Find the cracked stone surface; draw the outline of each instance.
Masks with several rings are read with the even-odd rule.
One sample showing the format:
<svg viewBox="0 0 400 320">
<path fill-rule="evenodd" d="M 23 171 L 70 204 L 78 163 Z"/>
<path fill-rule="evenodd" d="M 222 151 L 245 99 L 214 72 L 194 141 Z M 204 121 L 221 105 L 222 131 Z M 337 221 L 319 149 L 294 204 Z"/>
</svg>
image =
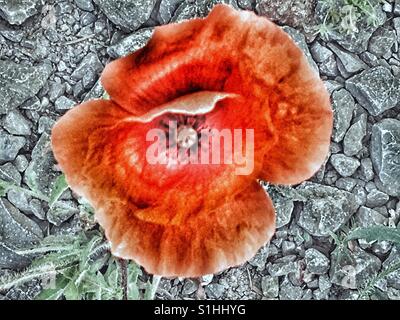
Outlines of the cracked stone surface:
<svg viewBox="0 0 400 320">
<path fill-rule="evenodd" d="M 0 194 L 0 274 L 20 270 L 29 265 L 31 258 L 19 255 L 17 250 L 33 246 L 47 234 L 70 233 L 80 229 L 79 220 L 82 205 L 68 189 L 51 208 L 46 201 L 57 178 L 60 174 L 50 148 L 51 128 L 60 116 L 81 102 L 100 97 L 105 93 L 98 78 L 106 64 L 145 45 L 156 26 L 206 15 L 216 3 L 226 3 L 236 8 L 251 10 L 274 19 L 299 45 L 313 68 L 318 71 L 331 96 L 334 113 L 334 127 L 329 157 L 316 175 L 298 186 L 278 186 L 262 183 L 275 205 L 277 230 L 270 243 L 266 244 L 247 263 L 214 275 L 206 275 L 198 279 L 162 279 L 157 294 L 157 299 L 357 299 L 357 290 L 382 270 L 400 261 L 400 250 L 387 241 L 369 243 L 362 239 L 351 241 L 344 257 L 339 257 L 332 237 L 353 228 L 386 225 L 400 228 L 400 64 L 400 0 L 395 0 L 377 9 L 378 22 L 375 26 L 359 26 L 359 33 L 345 36 L 333 31 L 327 39 L 318 36 L 312 29 L 322 16 L 317 1 L 270 0 L 83 0 L 11 1 L 0 0 L 0 181 L 19 186 Z M 388 299 L 400 299 L 400 272 L 394 272 L 376 284 L 379 296 Z M 33 299 L 38 292 L 37 281 L 0 293 L 0 299 Z M 139 285 L 144 286 L 147 278 L 144 270 L 143 277 L 139 277 Z M 40 193 L 40 199 L 19 188 Z"/>
<path fill-rule="evenodd" d="M 0 114 L 4 114 L 11 110 L 16 108 L 28 99 L 33 97 L 44 85 L 51 72 L 51 65 L 47 64 L 43 64 L 36 66 L 32 66 L 25 64 L 19 64 L 9 61 L 0 60 Z"/>
<path fill-rule="evenodd" d="M 382 121 L 374 125 L 372 129 L 371 146 L 371 158 L 380 180 L 390 193 L 390 194 L 400 196 L 400 121 L 393 119 L 383 119 Z"/>
<path fill-rule="evenodd" d="M 346 81 L 346 87 L 363 107 L 366 108 L 371 115 L 376 116 L 396 106 L 400 100 L 400 79 L 393 76 L 389 69 L 379 66 L 378 67 L 367 70 L 351 78 Z"/>
<path fill-rule="evenodd" d="M 34 15 L 38 13 L 38 6 L 44 1 L 40 0 L 0 0 L 0 15 L 8 22 L 13 25 L 21 25 L 25 20 Z"/>
</svg>

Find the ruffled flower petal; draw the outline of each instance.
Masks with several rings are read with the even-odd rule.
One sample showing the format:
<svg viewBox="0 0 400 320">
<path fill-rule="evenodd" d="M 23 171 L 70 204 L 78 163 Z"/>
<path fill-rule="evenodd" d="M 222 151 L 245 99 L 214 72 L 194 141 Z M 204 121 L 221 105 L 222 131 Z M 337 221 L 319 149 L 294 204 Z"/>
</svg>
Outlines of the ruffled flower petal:
<svg viewBox="0 0 400 320">
<path fill-rule="evenodd" d="M 244 190 L 223 200 L 218 206 L 211 208 L 202 205 L 188 206 L 184 215 L 175 215 L 171 221 L 165 221 L 161 218 L 166 211 L 175 211 L 175 204 L 166 201 L 161 207 L 154 207 L 143 209 L 135 207 L 131 202 L 111 198 L 96 209 L 98 219 L 105 229 L 107 237 L 112 242 L 112 252 L 119 257 L 136 261 L 146 269 L 149 273 L 170 276 L 195 277 L 224 270 L 229 267 L 241 264 L 254 256 L 258 249 L 272 237 L 275 227 L 275 214 L 271 200 L 258 183 L 254 182 Z"/>
</svg>

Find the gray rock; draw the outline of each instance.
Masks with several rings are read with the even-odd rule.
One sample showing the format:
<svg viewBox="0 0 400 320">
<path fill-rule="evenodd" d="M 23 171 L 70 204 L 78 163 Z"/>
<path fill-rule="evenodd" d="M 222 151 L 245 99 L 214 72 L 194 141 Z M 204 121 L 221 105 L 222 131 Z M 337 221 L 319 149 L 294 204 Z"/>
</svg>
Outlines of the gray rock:
<svg viewBox="0 0 400 320">
<path fill-rule="evenodd" d="M 299 216 L 298 224 L 313 236 L 329 236 L 331 232 L 335 232 L 347 222 L 351 215 L 355 213 L 358 208 L 354 194 L 332 187 L 306 182 L 305 182 L 295 189 L 307 200 L 304 202 L 302 211 Z"/>
<path fill-rule="evenodd" d="M 333 134 L 332 139 L 336 142 L 340 142 L 344 137 L 350 125 L 353 113 L 355 109 L 355 103 L 353 98 L 347 90 L 341 89 L 342 90 L 335 91 L 332 96 L 332 105 L 334 112 L 334 117 Z"/>
<path fill-rule="evenodd" d="M 273 263 L 268 263 L 267 265 L 267 269 L 270 275 L 274 277 L 277 277 L 290 274 L 291 273 L 296 272 L 299 268 L 298 262 L 292 261 L 297 257 L 292 255 L 293 256 L 286 256 L 277 260 Z"/>
<path fill-rule="evenodd" d="M 354 76 L 346 81 L 346 87 L 363 107 L 367 109 L 370 114 L 374 116 L 378 115 L 385 111 L 390 109 L 396 106 L 400 99 L 400 79 L 396 79 L 387 68 L 379 66 L 380 67 L 373 68 Z"/>
<path fill-rule="evenodd" d="M 384 225 L 386 224 L 388 219 L 378 212 L 378 211 L 362 206 L 358 211 L 355 216 L 357 222 L 360 227 L 368 227 L 376 225 Z"/>
<path fill-rule="evenodd" d="M 274 298 L 278 297 L 279 291 L 279 282 L 278 277 L 266 276 L 264 276 L 261 281 L 261 287 L 263 295 L 268 298 Z"/>
<path fill-rule="evenodd" d="M 60 82 L 60 78 L 59 81 L 54 81 L 49 84 L 49 90 L 48 94 L 49 98 L 50 101 L 54 102 L 61 96 L 65 93 L 66 88 L 65 84 Z"/>
<path fill-rule="evenodd" d="M 283 241 L 281 246 L 282 250 L 282 254 L 285 256 L 289 255 L 294 253 L 296 249 L 296 244 L 294 242 L 290 241 Z"/>
<path fill-rule="evenodd" d="M 252 10 L 253 8 L 253 4 L 255 4 L 255 0 L 237 0 L 238 6 L 242 9 L 248 10 Z"/>
<path fill-rule="evenodd" d="M 156 2 L 156 0 L 93 0 L 105 14 L 108 19 L 125 31 L 134 31 L 150 18 L 151 13 Z"/>
<path fill-rule="evenodd" d="M 43 232 L 37 224 L 28 218 L 12 205 L 8 200 L 0 198 L 0 239 L 3 243 L 11 248 L 26 248 L 38 243 L 43 237 Z"/>
<path fill-rule="evenodd" d="M 7 133 L 0 132 L 0 163 L 2 162 L 13 161 L 16 157 L 21 148 L 23 148 L 27 140 L 23 137 L 18 137 L 6 134 Z"/>
<path fill-rule="evenodd" d="M 8 113 L 7 114 L 4 119 L 4 123 L 3 127 L 10 133 L 14 135 L 30 135 L 31 133 L 31 124 L 21 113 L 16 110 L 13 110 Z"/>
<path fill-rule="evenodd" d="M 150 28 L 143 28 L 123 39 L 117 43 L 111 46 L 107 50 L 107 52 L 111 58 L 119 58 L 125 56 L 130 53 L 134 52 L 139 49 L 143 47 L 151 37 L 155 28 Z"/>
<path fill-rule="evenodd" d="M 75 5 L 76 3 L 77 7 L 85 11 L 89 11 L 89 12 L 94 10 L 94 8 L 92 0 L 75 0 Z"/>
<path fill-rule="evenodd" d="M 400 0 L 395 0 L 395 2 L 393 12 L 395 15 L 400 16 Z"/>
<path fill-rule="evenodd" d="M 375 276 L 381 268 L 381 260 L 375 256 L 364 251 L 357 246 L 352 251 L 349 251 L 349 255 L 344 257 L 335 264 L 332 263 L 333 266 L 330 270 L 330 274 L 331 282 L 348 289 L 358 289 L 363 287 L 371 278 Z M 336 261 L 336 257 L 332 258 Z"/>
<path fill-rule="evenodd" d="M 355 179 L 351 178 L 340 178 L 336 181 L 335 185 L 339 188 L 345 190 L 349 192 L 353 191 L 352 190 L 355 186 L 357 182 Z"/>
<path fill-rule="evenodd" d="M 25 20 L 34 15 L 38 13 L 38 8 L 42 1 L 40 0 L 0 0 L 0 16 L 13 25 L 21 25 Z"/>
<path fill-rule="evenodd" d="M 76 104 L 74 101 L 64 96 L 60 96 L 55 102 L 55 106 L 56 110 L 62 111 L 63 110 L 68 110 L 74 107 Z"/>
<path fill-rule="evenodd" d="M 361 160 L 360 171 L 362 176 L 360 177 L 366 181 L 370 181 L 374 178 L 374 174 L 372 162 L 370 158 L 366 158 Z"/>
<path fill-rule="evenodd" d="M 334 168 L 340 175 L 344 177 L 348 177 L 354 174 L 360 165 L 360 161 L 357 159 L 343 155 L 344 154 L 335 154 L 330 157 L 330 162 Z"/>
<path fill-rule="evenodd" d="M 92 99 L 101 98 L 104 94 L 105 93 L 104 89 L 101 84 L 101 82 L 102 81 L 98 80 L 91 90 L 85 95 L 84 100 L 84 101 L 88 101 Z"/>
<path fill-rule="evenodd" d="M 302 299 L 303 293 L 303 289 L 299 286 L 295 286 L 291 283 L 287 277 L 286 277 L 282 283 L 280 287 L 280 289 L 279 296 L 280 300 L 298 300 Z"/>
<path fill-rule="evenodd" d="M 367 194 L 367 200 L 366 205 L 369 207 L 373 208 L 382 206 L 386 204 L 389 200 L 389 196 L 386 194 L 378 190 L 373 190 Z"/>
<path fill-rule="evenodd" d="M 346 134 L 344 138 L 343 145 L 344 154 L 348 156 L 353 156 L 358 154 L 362 150 L 363 146 L 363 140 L 366 134 L 367 122 L 367 118 L 366 114 L 362 114 L 349 129 Z"/>
<path fill-rule="evenodd" d="M 182 0 L 161 0 L 160 6 L 159 9 L 157 16 L 157 20 L 162 24 L 167 24 L 171 19 L 181 3 L 184 1 Z"/>
<path fill-rule="evenodd" d="M 23 155 L 18 155 L 15 160 L 14 162 L 15 166 L 19 172 L 24 172 L 28 165 L 28 161 L 26 157 Z"/>
<path fill-rule="evenodd" d="M 52 70 L 50 64 L 42 64 L 35 67 L 32 67 L 22 63 L 18 64 L 11 61 L 0 60 L 0 114 L 4 114 L 11 110 L 16 108 L 22 104 L 23 102 L 32 97 L 43 87 Z"/>
<path fill-rule="evenodd" d="M 372 162 L 380 180 L 389 194 L 393 196 L 400 196 L 400 156 L 399 158 L 400 150 L 400 121 L 393 119 L 384 119 L 373 126 L 372 131 L 370 152 Z"/>
<path fill-rule="evenodd" d="M 236 9 L 239 9 L 236 0 L 195 0 L 195 5 L 192 4 L 192 6 L 196 7 L 197 15 L 200 17 L 206 17 L 216 4 L 225 4 L 230 6 Z M 193 0 L 188 0 L 189 4 L 191 1 L 193 4 Z"/>
<path fill-rule="evenodd" d="M 46 213 L 43 208 L 43 206 L 40 200 L 33 198 L 29 203 L 30 208 L 32 213 L 38 218 L 41 220 L 45 220 L 46 214 Z"/>
<path fill-rule="evenodd" d="M 297 30 L 290 27 L 284 26 L 282 29 L 287 33 L 288 33 L 293 40 L 301 49 L 305 55 L 310 65 L 314 70 L 317 73 L 319 73 L 318 67 L 314 61 L 307 45 L 306 40 L 304 35 Z"/>
<path fill-rule="evenodd" d="M 256 0 L 256 12 L 260 15 L 265 16 L 273 21 L 282 25 L 286 25 L 298 29 L 300 28 L 306 34 L 308 39 L 311 40 L 315 38 L 315 29 L 313 33 L 312 30 L 316 24 L 314 8 L 315 6 L 315 2 L 310 0 L 303 1 L 283 0 L 275 1 L 277 0 Z"/>
<path fill-rule="evenodd" d="M 10 182 L 15 185 L 19 186 L 21 183 L 21 176 L 19 172 L 15 166 L 13 164 L 9 163 L 5 163 L 5 164 L 0 166 L 0 179 L 7 182 Z"/>
<path fill-rule="evenodd" d="M 190 279 L 186 279 L 185 283 L 182 289 L 182 294 L 186 295 L 190 295 L 197 291 L 198 287 L 198 284 L 194 281 Z"/>
<path fill-rule="evenodd" d="M 357 55 L 352 53 L 346 52 L 338 46 L 332 43 L 331 42 L 328 46 L 338 57 L 347 73 L 355 73 L 365 69 L 368 67 Z"/>
<path fill-rule="evenodd" d="M 225 287 L 222 285 L 217 283 L 213 283 L 206 286 L 205 291 L 208 297 L 210 298 L 217 299 L 221 298 L 225 290 Z"/>
<path fill-rule="evenodd" d="M 45 116 L 43 116 L 39 118 L 38 129 L 38 133 L 41 134 L 44 132 L 49 133 L 50 133 L 51 129 L 55 123 L 55 120 Z"/>
<path fill-rule="evenodd" d="M 67 220 L 75 214 L 78 214 L 80 211 L 78 207 L 74 201 L 60 200 L 59 200 L 51 207 L 47 213 L 47 220 L 58 227 L 60 225 Z"/>
<path fill-rule="evenodd" d="M 26 267 L 30 264 L 31 260 L 28 258 L 24 256 L 19 255 L 16 253 L 10 248 L 4 244 L 0 241 L 0 269 L 4 268 L 7 269 L 11 269 L 18 270 Z"/>
<path fill-rule="evenodd" d="M 55 173 L 53 169 L 55 162 L 52 152 L 51 147 L 50 141 L 50 137 L 47 133 L 43 133 L 34 148 L 31 155 L 32 159 L 28 167 L 25 172 L 24 180 L 29 187 L 33 190 L 40 192 L 45 195 L 50 196 L 51 190 L 54 183 L 57 177 L 57 173 Z"/>
<path fill-rule="evenodd" d="M 396 40 L 396 36 L 395 32 L 392 28 L 388 27 L 380 27 L 374 34 L 371 38 L 369 44 L 369 52 L 373 53 L 375 56 L 389 58 L 392 52 L 391 48 L 392 48 Z"/>
<path fill-rule="evenodd" d="M 89 73 L 96 75 L 97 75 L 103 70 L 103 66 L 99 59 L 97 54 L 92 52 L 90 52 L 84 57 L 78 66 L 74 71 L 70 77 L 76 81 L 83 79 L 84 76 Z"/>
<path fill-rule="evenodd" d="M 193 1 L 189 0 L 185 0 L 185 1 L 181 3 L 175 12 L 171 20 L 171 22 L 176 23 L 191 19 L 199 16 L 197 9 L 195 5 L 193 5 Z"/>
<path fill-rule="evenodd" d="M 397 42 L 400 43 L 400 16 L 399 18 L 395 18 L 393 19 L 393 23 L 397 36 Z"/>
<path fill-rule="evenodd" d="M 89 25 L 93 23 L 97 20 L 97 18 L 93 13 L 89 12 L 85 12 L 85 13 L 81 15 L 80 20 L 80 25 L 84 27 Z"/>
<path fill-rule="evenodd" d="M 283 191 L 285 189 L 279 188 L 279 189 L 273 186 L 270 186 L 266 189 L 273 202 L 276 213 L 276 228 L 280 228 L 288 224 L 291 220 L 292 214 L 294 207 L 293 198 L 288 194 Z"/>
<path fill-rule="evenodd" d="M 305 255 L 306 267 L 307 271 L 313 274 L 317 274 L 321 275 L 326 273 L 329 269 L 330 263 L 329 259 L 322 253 L 317 250 L 313 248 L 312 248 L 305 250 Z"/>
<path fill-rule="evenodd" d="M 310 51 L 314 60 L 318 63 L 325 63 L 332 55 L 333 57 L 333 52 L 329 49 L 323 46 L 317 41 L 311 45 Z"/>
<path fill-rule="evenodd" d="M 23 212 L 28 214 L 33 213 L 29 204 L 30 198 L 30 196 L 26 194 L 27 193 L 21 190 L 18 190 L 10 189 L 7 194 L 7 198 L 15 207 Z"/>
</svg>

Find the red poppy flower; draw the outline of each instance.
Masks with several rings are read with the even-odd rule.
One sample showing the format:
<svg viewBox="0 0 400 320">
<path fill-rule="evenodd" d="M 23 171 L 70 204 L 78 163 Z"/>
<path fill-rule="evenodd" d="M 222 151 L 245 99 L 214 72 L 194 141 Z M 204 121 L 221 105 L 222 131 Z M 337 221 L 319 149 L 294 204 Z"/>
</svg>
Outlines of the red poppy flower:
<svg viewBox="0 0 400 320">
<path fill-rule="evenodd" d="M 312 176 L 324 161 L 328 151 L 332 126 L 332 113 L 327 92 L 322 82 L 308 64 L 304 55 L 287 34 L 268 20 L 249 12 L 238 12 L 224 5 L 217 5 L 206 19 L 197 19 L 156 28 L 153 36 L 145 47 L 106 66 L 101 78 L 104 87 L 110 96 L 110 100 L 96 100 L 81 104 L 65 114 L 53 128 L 52 143 L 55 156 L 72 189 L 89 200 L 95 209 L 97 218 L 112 246 L 112 251 L 116 256 L 135 260 L 151 273 L 167 276 L 181 276 L 192 277 L 215 272 L 246 262 L 273 235 L 275 227 L 275 215 L 272 202 L 256 180 L 261 179 L 278 184 L 296 184 Z M 245 165 L 252 170 L 238 175 L 238 170 L 243 169 L 243 162 L 228 161 L 206 164 L 185 163 L 179 159 L 174 163 L 149 163 L 147 155 L 155 141 L 147 141 L 150 130 L 166 131 L 166 123 L 176 123 L 178 132 L 186 132 L 182 140 L 175 140 L 175 146 L 182 148 L 187 142 L 192 145 L 200 130 L 253 130 L 254 142 L 250 146 L 254 152 Z M 233 143 L 223 143 L 218 147 L 199 146 L 201 153 L 207 150 L 212 153 L 225 147 L 234 153 Z M 238 150 L 245 152 L 250 145 L 243 143 Z M 174 152 L 163 154 L 157 151 L 157 155 L 170 155 Z"/>
</svg>

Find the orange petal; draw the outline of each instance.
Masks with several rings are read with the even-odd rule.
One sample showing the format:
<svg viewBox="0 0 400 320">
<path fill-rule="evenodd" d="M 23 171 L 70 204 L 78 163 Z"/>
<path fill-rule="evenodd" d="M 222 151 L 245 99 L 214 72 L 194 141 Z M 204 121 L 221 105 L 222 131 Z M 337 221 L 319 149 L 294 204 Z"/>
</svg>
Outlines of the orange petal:
<svg viewBox="0 0 400 320">
<path fill-rule="evenodd" d="M 263 244 L 271 238 L 275 229 L 275 214 L 271 200 L 262 188 L 254 181 L 249 187 L 241 192 L 226 199 L 217 208 L 210 208 L 199 205 L 189 208 L 185 215 L 180 217 L 176 215 L 171 221 L 163 221 L 159 219 L 159 214 L 166 211 L 174 211 L 174 204 L 166 202 L 160 207 L 140 209 L 120 199 L 111 199 L 95 209 L 100 223 L 105 229 L 107 238 L 111 241 L 113 254 L 126 259 L 132 259 L 144 267 L 149 273 L 167 276 L 195 277 L 221 271 L 227 268 L 241 264 L 251 258 Z"/>
<path fill-rule="evenodd" d="M 243 99 L 243 103 L 238 106 L 240 117 L 248 117 L 258 121 L 265 126 L 264 137 L 257 140 L 268 152 L 265 156 L 261 178 L 273 183 L 286 184 L 295 184 L 308 178 L 317 171 L 324 160 L 327 153 L 332 124 L 332 113 L 327 92 L 322 82 L 309 65 L 304 55 L 287 34 L 274 24 L 266 19 L 244 11 L 238 12 L 225 5 L 217 5 L 206 19 L 195 19 L 179 24 L 158 27 L 149 43 L 142 49 L 124 58 L 116 60 L 107 66 L 102 76 L 103 84 L 113 99 L 124 108 L 137 115 L 141 115 L 158 106 L 186 94 L 196 91 L 207 90 L 239 94 Z"/>
<path fill-rule="evenodd" d="M 276 91 L 270 97 L 270 119 L 274 129 L 275 143 L 265 154 L 262 172 L 260 178 L 275 184 L 297 184 L 309 178 L 317 172 L 327 157 L 329 148 L 333 122 L 333 116 L 328 94 L 322 82 L 315 74 L 302 56 L 297 69 L 276 87 Z"/>
<path fill-rule="evenodd" d="M 233 155 L 232 163 L 226 163 L 222 149 L 226 146 L 222 138 L 220 143 L 221 153 L 220 163 L 212 163 L 212 150 L 210 150 L 209 164 L 197 163 L 199 164 L 181 164 L 149 163 L 147 153 L 154 141 L 147 141 L 147 134 L 152 129 L 160 129 L 160 121 L 164 118 L 164 114 L 147 122 L 151 118 L 146 114 L 139 119 L 126 112 L 111 101 L 95 100 L 80 105 L 67 112 L 54 126 L 52 134 L 52 142 L 54 154 L 72 189 L 88 198 L 100 197 L 107 200 L 107 193 L 118 192 L 127 194 L 138 206 L 145 206 L 164 201 L 175 201 L 177 211 L 184 211 L 190 199 L 201 199 L 205 202 L 214 203 L 220 199 L 235 193 L 247 186 L 260 170 L 260 161 L 255 162 L 254 158 L 262 159 L 262 148 L 256 148 L 254 157 L 246 154 L 246 148 L 255 146 L 251 142 L 244 141 L 239 152 L 244 158 L 245 163 L 237 163 Z M 216 129 L 243 129 L 242 139 L 248 136 L 245 128 L 252 126 L 252 118 L 243 118 L 238 114 L 235 102 L 237 98 L 226 98 L 222 101 L 217 99 L 211 99 L 218 107 L 206 107 L 211 111 L 204 116 L 204 126 Z M 228 154 L 235 151 L 233 142 L 227 146 Z M 176 111 L 177 101 L 173 101 L 170 107 Z M 200 92 L 195 95 L 195 101 L 200 101 Z M 161 113 L 168 112 L 168 106 L 164 106 Z M 208 101 L 211 93 L 205 93 L 205 100 Z M 181 100 L 189 101 L 190 97 L 184 96 Z M 200 109 L 205 108 L 200 102 L 198 106 Z M 262 140 L 259 133 L 255 140 Z"/>
</svg>

